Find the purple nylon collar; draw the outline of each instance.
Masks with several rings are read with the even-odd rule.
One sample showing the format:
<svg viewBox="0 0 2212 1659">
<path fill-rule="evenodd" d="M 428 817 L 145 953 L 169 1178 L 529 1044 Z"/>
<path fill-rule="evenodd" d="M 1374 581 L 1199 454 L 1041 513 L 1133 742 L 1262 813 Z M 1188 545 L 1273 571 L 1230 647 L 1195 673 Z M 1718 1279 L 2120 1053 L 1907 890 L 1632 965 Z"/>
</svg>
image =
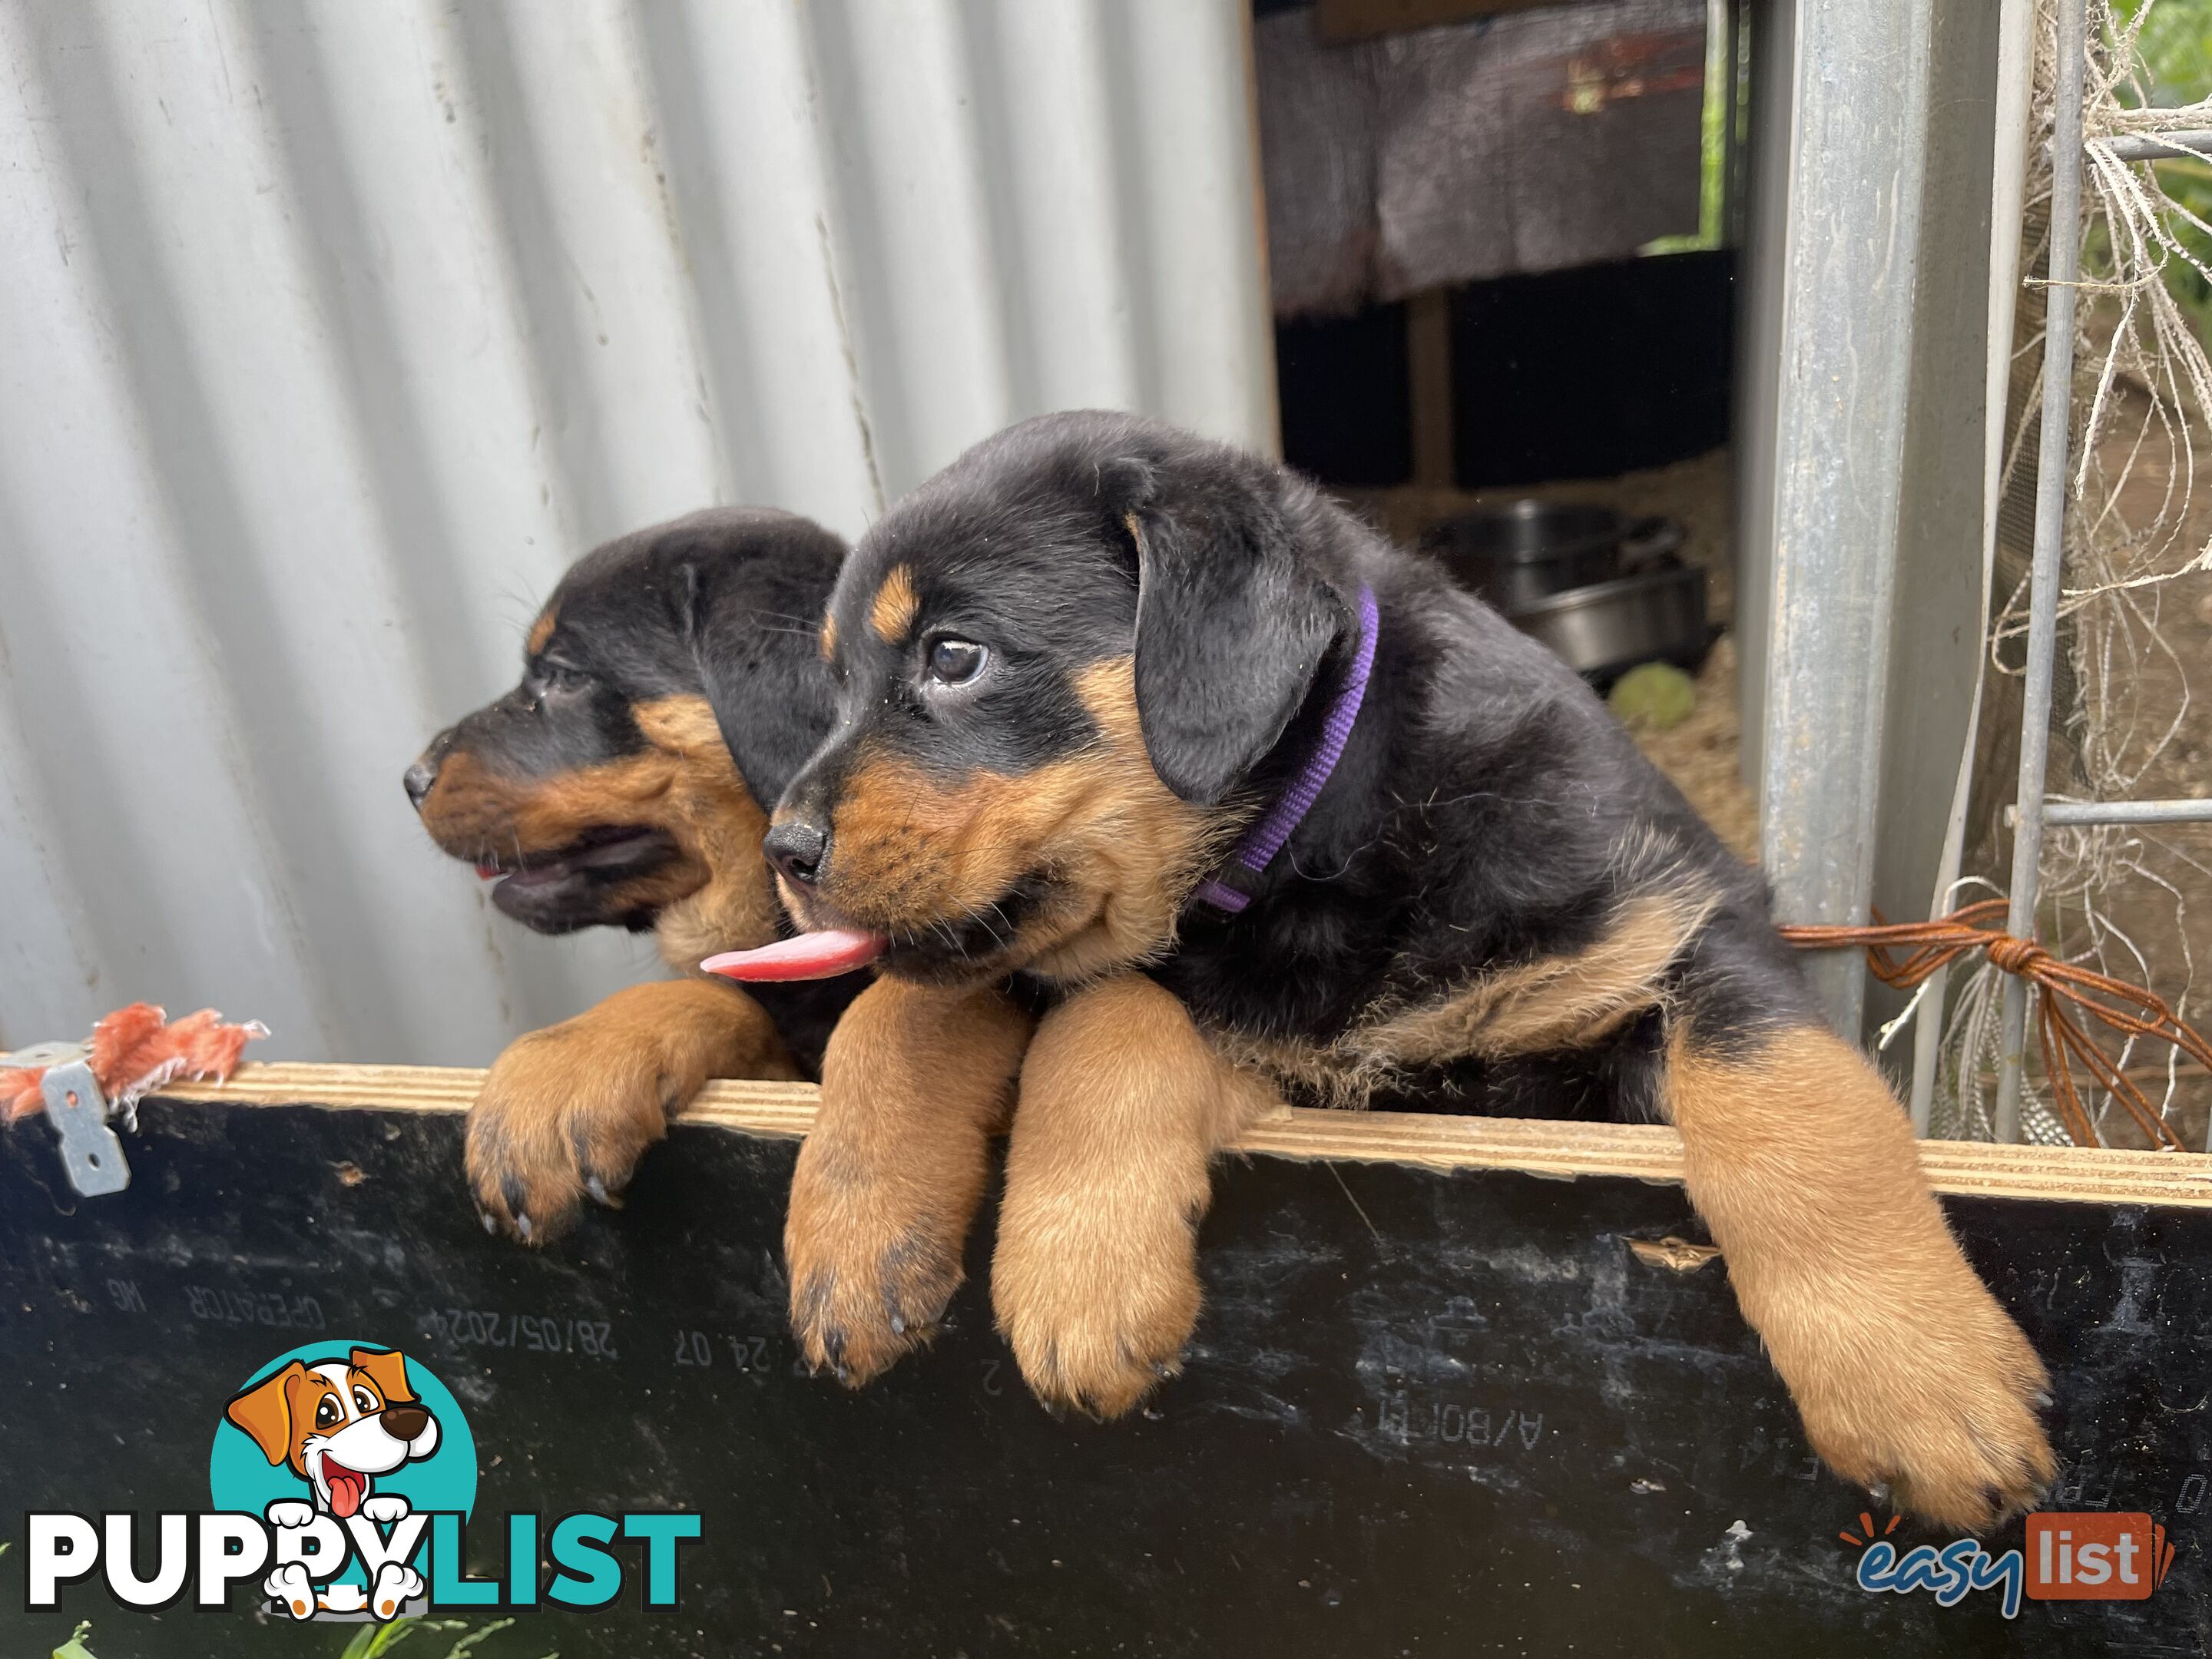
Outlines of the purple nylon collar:
<svg viewBox="0 0 2212 1659">
<path fill-rule="evenodd" d="M 1352 661 L 1329 710 L 1318 743 L 1298 774 L 1263 817 L 1248 830 L 1233 849 L 1223 874 L 1210 878 L 1196 889 L 1193 900 L 1233 915 L 1243 911 L 1252 896 L 1230 884 L 1224 876 L 1242 873 L 1248 880 L 1262 873 L 1314 805 L 1338 763 L 1361 708 L 1372 667 L 1379 623 L 1377 605 L 1371 587 L 1362 586 L 1358 601 L 1360 630 Z"/>
</svg>

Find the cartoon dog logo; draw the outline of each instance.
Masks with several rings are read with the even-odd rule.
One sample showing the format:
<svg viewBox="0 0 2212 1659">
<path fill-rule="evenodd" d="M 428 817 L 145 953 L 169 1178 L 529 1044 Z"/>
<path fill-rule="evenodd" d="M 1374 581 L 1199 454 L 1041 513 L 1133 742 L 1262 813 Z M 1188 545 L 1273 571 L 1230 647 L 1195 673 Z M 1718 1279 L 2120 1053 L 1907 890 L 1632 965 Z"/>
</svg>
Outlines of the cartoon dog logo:
<svg viewBox="0 0 2212 1659">
<path fill-rule="evenodd" d="M 269 1505 L 265 1519 L 279 1529 L 307 1528 L 325 1515 L 343 1525 L 357 1515 L 375 1525 L 395 1525 L 411 1512 L 404 1497 L 374 1492 L 374 1479 L 434 1454 L 440 1442 L 439 1423 L 410 1388 L 403 1354 L 356 1347 L 343 1359 L 310 1365 L 295 1359 L 228 1401 L 226 1419 L 252 1437 L 271 1466 L 286 1465 L 307 1485 L 313 1501 L 280 1500 Z M 332 1583 L 319 1596 L 304 1567 L 296 1562 L 280 1566 L 264 1581 L 265 1592 L 301 1620 L 319 1612 L 369 1613 L 387 1620 L 424 1589 L 420 1574 L 399 1561 L 382 1565 L 366 1595 L 358 1586 Z"/>
</svg>

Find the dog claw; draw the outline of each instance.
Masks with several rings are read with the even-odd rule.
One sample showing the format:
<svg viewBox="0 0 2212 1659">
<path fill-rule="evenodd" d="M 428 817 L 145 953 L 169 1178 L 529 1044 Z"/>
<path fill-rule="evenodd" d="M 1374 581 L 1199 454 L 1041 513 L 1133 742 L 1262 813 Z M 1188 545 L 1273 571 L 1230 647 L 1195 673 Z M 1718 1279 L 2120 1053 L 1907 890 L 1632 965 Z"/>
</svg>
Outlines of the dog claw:
<svg viewBox="0 0 2212 1659">
<path fill-rule="evenodd" d="M 611 1201 L 608 1190 L 603 1180 L 599 1176 L 592 1176 L 586 1179 L 585 1185 L 587 1194 L 597 1202 L 602 1205 L 611 1205 Z"/>
<path fill-rule="evenodd" d="M 890 1328 L 894 1335 L 903 1336 L 908 1329 L 902 1316 L 894 1313 L 890 1316 L 889 1322 Z"/>
<path fill-rule="evenodd" d="M 532 1237 L 532 1224 L 527 1213 L 518 1213 L 516 1218 L 516 1228 L 519 1237 L 526 1243 Z"/>
<path fill-rule="evenodd" d="M 2034 1398 L 2034 1402 L 2039 1409 L 2050 1409 L 2054 1403 L 2054 1396 L 2047 1390 L 2038 1392 Z"/>
<path fill-rule="evenodd" d="M 479 1218 L 483 1230 L 488 1236 L 495 1236 L 498 1230 L 498 1224 L 494 1215 L 488 1211 L 479 1211 Z"/>
</svg>

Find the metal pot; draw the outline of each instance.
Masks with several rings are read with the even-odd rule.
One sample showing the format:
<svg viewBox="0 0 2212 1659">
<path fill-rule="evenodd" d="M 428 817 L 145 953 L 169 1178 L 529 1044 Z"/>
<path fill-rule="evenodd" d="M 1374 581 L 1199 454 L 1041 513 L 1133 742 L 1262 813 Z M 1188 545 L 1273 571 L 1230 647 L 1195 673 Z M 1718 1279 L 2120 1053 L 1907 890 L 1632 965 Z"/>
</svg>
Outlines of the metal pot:
<svg viewBox="0 0 2212 1659">
<path fill-rule="evenodd" d="M 1663 660 L 1692 670 L 1701 661 L 1712 641 L 1705 609 L 1705 572 L 1668 558 L 1656 566 L 1608 580 L 1550 595 L 1508 611 L 1509 621 L 1542 642 L 1601 689 L 1628 669 L 1642 663 Z"/>
<path fill-rule="evenodd" d="M 1650 518 L 1632 521 L 1610 507 L 1523 499 L 1453 517 L 1431 527 L 1422 538 L 1422 547 L 1440 561 L 1455 579 L 1508 613 L 1563 591 L 1603 582 L 1680 548 L 1681 527 L 1669 520 Z"/>
</svg>

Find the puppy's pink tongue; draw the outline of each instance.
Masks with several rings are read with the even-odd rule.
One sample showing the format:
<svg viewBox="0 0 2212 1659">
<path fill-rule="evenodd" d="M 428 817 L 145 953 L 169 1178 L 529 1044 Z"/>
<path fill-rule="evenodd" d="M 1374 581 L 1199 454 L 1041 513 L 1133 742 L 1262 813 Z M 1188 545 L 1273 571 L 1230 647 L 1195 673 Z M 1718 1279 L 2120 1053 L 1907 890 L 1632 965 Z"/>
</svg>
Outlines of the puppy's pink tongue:
<svg viewBox="0 0 2212 1659">
<path fill-rule="evenodd" d="M 366 1492 L 367 1480 L 361 1474 L 326 1459 L 323 1467 L 324 1476 L 331 1489 L 331 1506 L 335 1516 L 342 1522 L 358 1511 Z"/>
<path fill-rule="evenodd" d="M 879 934 L 849 929 L 826 929 L 805 933 L 752 950 L 722 953 L 703 960 L 702 970 L 739 981 L 759 981 L 816 980 L 836 976 L 859 969 L 875 961 L 887 947 L 888 940 Z"/>
</svg>

